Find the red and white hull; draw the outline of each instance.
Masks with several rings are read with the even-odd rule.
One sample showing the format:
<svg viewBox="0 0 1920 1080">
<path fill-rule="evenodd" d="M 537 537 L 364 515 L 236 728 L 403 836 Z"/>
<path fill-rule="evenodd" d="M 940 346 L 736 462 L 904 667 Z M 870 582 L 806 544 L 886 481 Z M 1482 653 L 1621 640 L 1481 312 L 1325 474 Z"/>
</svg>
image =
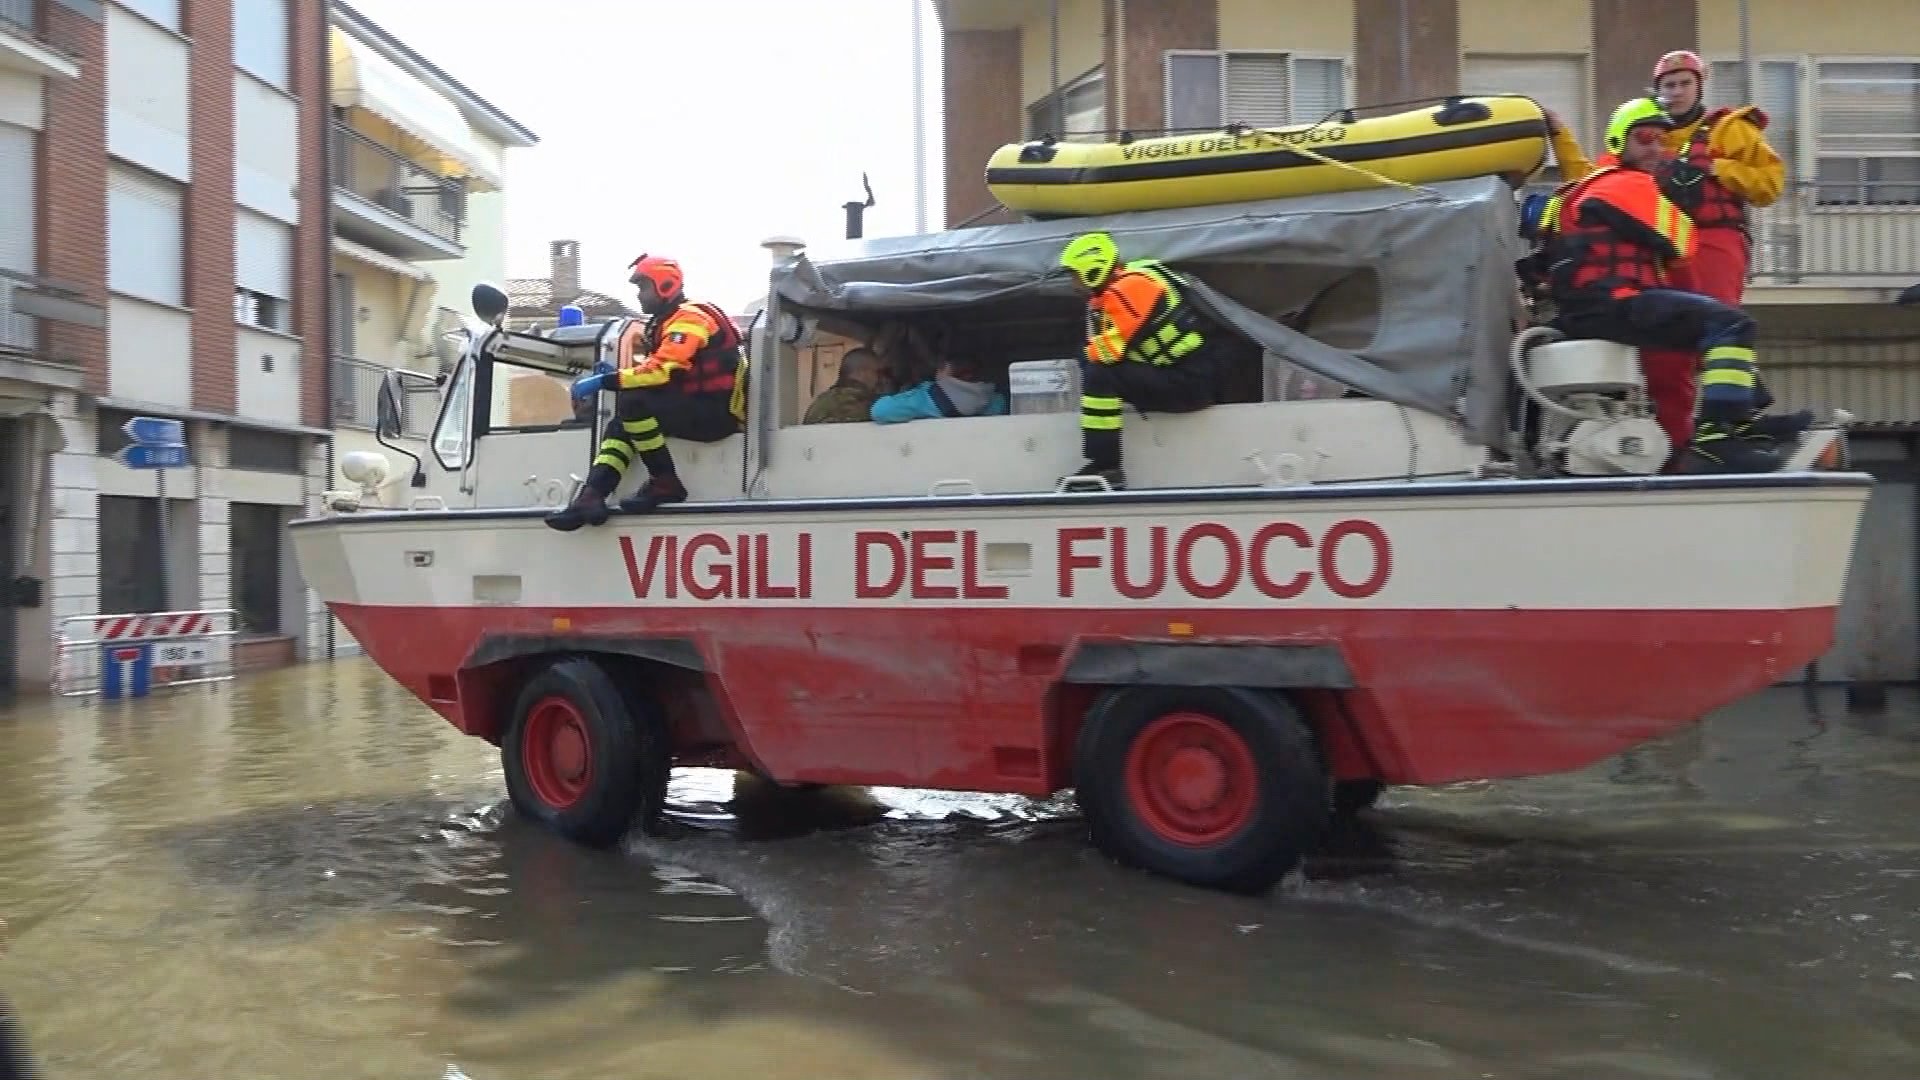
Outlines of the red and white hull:
<svg viewBox="0 0 1920 1080">
<path fill-rule="evenodd" d="M 1066 781 L 1050 703 L 1077 648 L 1112 641 L 1321 644 L 1339 651 L 1355 687 L 1319 701 L 1334 775 L 1371 775 L 1390 783 L 1430 783 L 1575 769 L 1669 731 L 1789 675 L 1827 650 L 1869 481 L 1851 474 L 1323 487 L 1315 488 L 692 506 L 565 535 L 546 529 L 535 510 L 355 514 L 297 523 L 292 532 L 307 581 L 382 667 L 466 732 L 497 740 L 506 704 L 486 673 L 490 640 L 667 639 L 688 643 L 740 759 L 782 780 L 1047 793 Z"/>
</svg>

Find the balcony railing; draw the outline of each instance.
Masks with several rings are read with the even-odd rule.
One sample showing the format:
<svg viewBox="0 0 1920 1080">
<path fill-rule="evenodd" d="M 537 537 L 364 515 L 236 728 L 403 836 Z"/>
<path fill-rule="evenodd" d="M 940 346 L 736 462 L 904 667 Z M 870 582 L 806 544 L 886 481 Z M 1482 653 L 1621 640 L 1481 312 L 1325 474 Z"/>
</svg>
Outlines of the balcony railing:
<svg viewBox="0 0 1920 1080">
<path fill-rule="evenodd" d="M 337 357 L 332 360 L 333 423 L 337 427 L 376 430 L 380 387 L 389 368 L 384 365 L 351 358 Z M 420 394 L 401 394 L 401 429 L 404 436 L 416 438 L 427 438 L 436 419 L 436 412 Z"/>
<path fill-rule="evenodd" d="M 337 122 L 332 126 L 332 184 L 450 243 L 461 244 L 466 210 L 466 189 L 461 182 L 440 177 L 393 150 Z"/>
<path fill-rule="evenodd" d="M 1837 285 L 1865 279 L 1889 279 L 1903 284 L 1920 279 L 1920 185 L 1913 182 L 1796 182 L 1774 204 L 1754 215 L 1752 272 L 1755 279 L 1763 283 Z"/>
</svg>

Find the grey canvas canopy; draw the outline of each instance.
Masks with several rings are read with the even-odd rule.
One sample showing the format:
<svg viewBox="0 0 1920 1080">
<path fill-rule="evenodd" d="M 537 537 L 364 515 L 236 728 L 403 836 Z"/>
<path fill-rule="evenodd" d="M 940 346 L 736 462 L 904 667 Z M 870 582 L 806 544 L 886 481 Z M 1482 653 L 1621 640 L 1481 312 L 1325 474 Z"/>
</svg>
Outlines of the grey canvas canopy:
<svg viewBox="0 0 1920 1080">
<path fill-rule="evenodd" d="M 1501 178 L 1487 177 L 1441 183 L 1414 190 L 1396 187 L 1259 202 L 993 226 L 812 248 L 772 270 L 772 291 L 781 307 L 796 314 L 871 320 L 934 313 L 989 317 L 994 307 L 1025 300 L 1077 298 L 1072 281 L 1054 270 L 1066 240 L 1085 231 L 1104 230 L 1113 235 L 1124 259 L 1155 258 L 1174 266 L 1193 284 L 1196 299 L 1254 342 L 1306 370 L 1373 396 L 1458 420 L 1472 439 L 1486 446 L 1503 442 L 1509 341 L 1515 301 L 1514 262 L 1523 255 L 1514 195 Z"/>
</svg>

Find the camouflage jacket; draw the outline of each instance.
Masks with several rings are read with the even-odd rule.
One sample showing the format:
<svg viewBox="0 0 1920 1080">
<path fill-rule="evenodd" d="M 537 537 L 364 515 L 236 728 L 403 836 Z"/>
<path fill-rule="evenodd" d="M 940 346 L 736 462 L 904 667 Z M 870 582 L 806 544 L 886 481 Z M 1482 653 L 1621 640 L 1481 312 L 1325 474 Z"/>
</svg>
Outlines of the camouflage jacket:
<svg viewBox="0 0 1920 1080">
<path fill-rule="evenodd" d="M 872 389 L 858 384 L 836 384 L 822 393 L 812 401 L 802 420 L 802 424 L 866 422 L 871 420 L 871 408 L 876 396 Z"/>
</svg>

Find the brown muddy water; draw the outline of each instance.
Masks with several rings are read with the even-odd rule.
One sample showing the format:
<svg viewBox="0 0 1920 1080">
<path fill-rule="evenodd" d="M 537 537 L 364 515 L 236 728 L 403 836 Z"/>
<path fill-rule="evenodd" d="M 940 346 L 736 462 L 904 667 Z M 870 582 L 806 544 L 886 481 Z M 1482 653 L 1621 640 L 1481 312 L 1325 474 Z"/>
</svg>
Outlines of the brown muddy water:
<svg viewBox="0 0 1920 1080">
<path fill-rule="evenodd" d="M 1289 887 L 1259 900 L 1200 892 L 1113 867 L 1083 845 L 1070 803 L 899 791 L 799 797 L 695 770 L 675 779 L 675 834 L 604 854 L 582 851 L 521 824 L 507 807 L 493 750 L 458 735 L 364 661 L 249 677 L 222 690 L 130 703 L 19 706 L 0 714 L 0 982 L 47 1077 L 566 1080 L 573 1078 L 1057 1078 L 1920 1077 L 1920 700 L 1902 693 L 1879 715 L 1849 715 L 1836 692 L 1771 691 L 1685 735 L 1569 777 L 1391 793 L 1365 826 L 1347 830 Z"/>
</svg>

